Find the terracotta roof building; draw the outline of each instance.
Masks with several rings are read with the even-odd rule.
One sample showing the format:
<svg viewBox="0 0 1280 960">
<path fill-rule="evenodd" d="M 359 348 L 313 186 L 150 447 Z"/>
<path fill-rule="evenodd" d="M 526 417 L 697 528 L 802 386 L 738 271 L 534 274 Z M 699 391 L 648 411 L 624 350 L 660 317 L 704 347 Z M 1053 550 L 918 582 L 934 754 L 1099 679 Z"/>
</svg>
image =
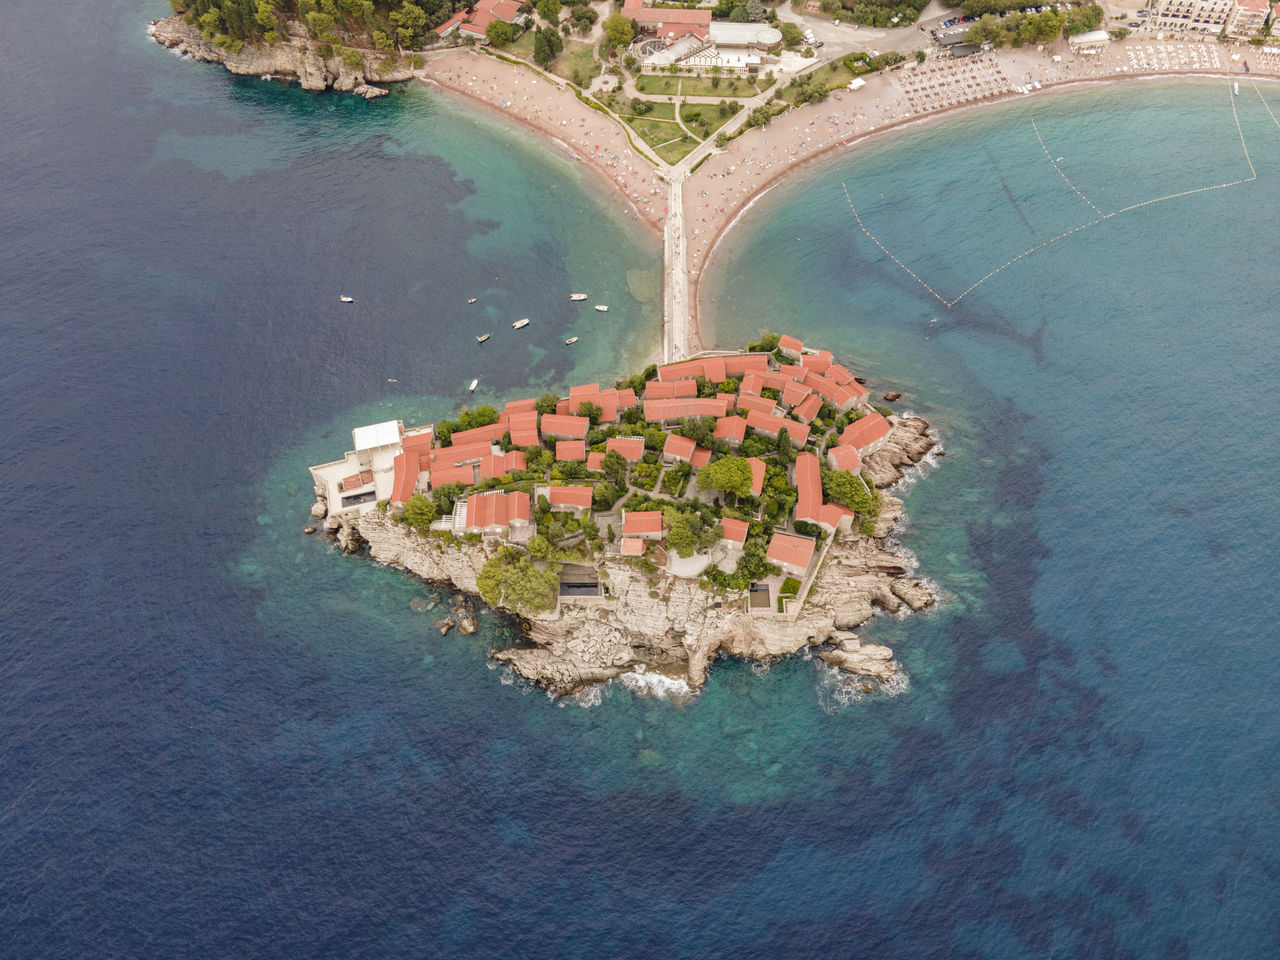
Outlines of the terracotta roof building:
<svg viewBox="0 0 1280 960">
<path fill-rule="evenodd" d="M 587 455 L 587 466 L 589 471 L 599 471 L 602 467 L 603 461 L 605 456 L 605 452 L 589 452 Z"/>
<path fill-rule="evenodd" d="M 779 351 L 785 356 L 797 361 L 800 359 L 803 348 L 803 342 L 793 336 L 787 335 L 783 335 L 779 337 L 778 346 Z"/>
<path fill-rule="evenodd" d="M 757 457 L 750 457 L 746 459 L 752 471 L 752 483 L 751 492 L 752 496 L 757 497 L 761 495 L 766 474 L 766 465 L 764 461 Z"/>
<path fill-rule="evenodd" d="M 528 527 L 530 520 L 530 496 L 522 492 L 505 493 L 497 491 L 472 494 L 466 501 L 466 532 L 479 532 L 485 535 L 498 535 L 505 536 L 516 530 Z"/>
<path fill-rule="evenodd" d="M 623 527 L 622 531 L 623 537 L 637 537 L 650 540 L 658 540 L 664 536 L 666 529 L 665 520 L 661 511 L 630 511 L 622 510 Z"/>
<path fill-rule="evenodd" d="M 662 460 L 669 462 L 683 461 L 688 462 L 696 449 L 696 445 L 694 441 L 685 437 L 674 434 L 669 434 L 666 439 L 662 453 Z"/>
<path fill-rule="evenodd" d="M 723 416 L 728 411 L 724 399 L 712 398 L 669 399 L 647 401 L 644 406 L 645 416 L 649 422 L 669 422 L 689 417 L 711 416 L 716 417 Z"/>
<path fill-rule="evenodd" d="M 809 426 L 789 418 L 773 415 L 768 415 L 752 411 L 747 414 L 747 425 L 752 429 L 769 437 L 776 438 L 780 433 L 782 429 L 786 429 L 792 446 L 798 449 L 803 447 L 807 441 L 809 432 Z"/>
<path fill-rule="evenodd" d="M 585 485 L 564 485 L 549 487 L 549 501 L 553 509 L 559 507 L 569 508 L 578 515 L 589 511 L 592 505 L 593 487 Z"/>
<path fill-rule="evenodd" d="M 892 429 L 891 425 L 881 414 L 872 412 L 850 424 L 840 433 L 839 444 L 853 447 L 863 460 L 882 447 Z"/>
<path fill-rule="evenodd" d="M 803 578 L 812 559 L 816 544 L 814 540 L 783 533 L 774 533 L 770 540 L 766 552 L 766 559 L 779 567 L 787 574 Z"/>
<path fill-rule="evenodd" d="M 644 439 L 639 437 L 611 437 L 606 442 L 606 451 L 618 453 L 631 464 L 642 459 L 644 452 Z"/>
<path fill-rule="evenodd" d="M 794 515 L 796 520 L 817 524 L 823 500 L 820 467 L 817 457 L 812 453 L 805 451 L 798 455 L 794 468 L 795 482 L 797 493 L 797 498 Z"/>
<path fill-rule="evenodd" d="M 555 457 L 556 461 L 573 462 L 585 461 L 587 456 L 585 440 L 557 440 L 555 446 Z"/>
<path fill-rule="evenodd" d="M 852 472 L 859 472 L 861 468 L 861 457 L 853 446 L 841 444 L 828 448 L 826 455 L 828 467 L 832 470 L 840 470 Z"/>
<path fill-rule="evenodd" d="M 523 23 L 529 18 L 519 11 L 520 3 L 515 0 L 475 0 L 472 11 L 463 10 L 451 17 L 434 30 L 441 37 L 447 36 L 455 31 L 479 39 L 485 39 L 485 28 L 492 22 L 496 20 L 514 24 Z"/>
<path fill-rule="evenodd" d="M 541 433 L 544 438 L 569 439 L 585 439 L 591 424 L 587 418 L 578 416 L 549 414 L 541 417 Z"/>
<path fill-rule="evenodd" d="M 650 381 L 646 384 L 644 394 L 646 402 L 655 399 L 668 399 L 696 397 L 698 392 L 697 381 L 690 379 L 665 382 L 659 381 Z"/>
<path fill-rule="evenodd" d="M 492 454 L 480 461 L 480 476 L 481 480 L 501 477 L 514 470 L 525 470 L 527 465 L 525 453 L 520 450 L 514 450 L 504 454 Z"/>
<path fill-rule="evenodd" d="M 620 552 L 622 556 L 642 556 L 648 546 L 646 540 L 639 537 L 623 537 L 620 542 Z"/>
<path fill-rule="evenodd" d="M 721 517 L 720 522 L 723 534 L 723 540 L 728 544 L 739 547 L 743 546 L 748 535 L 749 525 L 746 521 L 725 517 Z"/>
<path fill-rule="evenodd" d="M 823 402 L 821 396 L 815 393 L 809 393 L 802 401 L 793 408 L 792 415 L 795 419 L 807 424 L 811 423 L 820 413 Z"/>
<path fill-rule="evenodd" d="M 744 418 L 734 415 L 730 415 L 717 419 L 713 437 L 718 440 L 722 440 L 735 447 L 745 438 L 746 422 Z"/>
</svg>

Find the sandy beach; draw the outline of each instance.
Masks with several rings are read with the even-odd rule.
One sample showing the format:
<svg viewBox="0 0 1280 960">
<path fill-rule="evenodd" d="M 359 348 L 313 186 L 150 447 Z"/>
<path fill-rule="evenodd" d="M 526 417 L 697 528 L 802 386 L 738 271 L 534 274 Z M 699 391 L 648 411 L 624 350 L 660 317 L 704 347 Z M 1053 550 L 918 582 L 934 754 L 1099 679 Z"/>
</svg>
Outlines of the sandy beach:
<svg viewBox="0 0 1280 960">
<path fill-rule="evenodd" d="M 612 182 L 625 199 L 630 213 L 655 230 L 662 230 L 667 220 L 668 177 L 684 175 L 683 193 L 686 263 L 691 290 L 686 353 L 704 349 L 698 325 L 700 279 L 721 237 L 760 196 L 790 174 L 838 150 L 850 149 L 896 130 L 966 110 L 1078 85 L 1171 78 L 1243 79 L 1243 61 L 1250 61 L 1249 79 L 1280 78 L 1280 56 L 1247 45 L 1132 39 L 1114 43 L 1101 55 L 1085 56 L 1072 53 L 1064 40 L 1037 50 L 999 50 L 960 60 L 931 56 L 923 65 L 912 61 L 897 69 L 871 76 L 859 91 L 835 90 L 824 102 L 791 109 L 764 127 L 751 129 L 706 157 L 691 174 L 683 174 L 688 165 L 660 170 L 632 147 L 619 124 L 579 101 L 573 92 L 532 71 L 470 50 L 453 50 L 431 57 L 421 74 L 427 82 L 473 99 L 554 139 Z"/>
<path fill-rule="evenodd" d="M 611 119 L 581 102 L 570 89 L 559 86 L 527 67 L 516 66 L 462 47 L 430 58 L 421 73 L 428 84 L 455 92 L 485 105 L 504 116 L 524 124 L 557 141 L 613 183 L 625 199 L 630 213 L 659 232 L 666 221 L 667 189 L 655 165 L 631 146 L 624 131 Z"/>
</svg>

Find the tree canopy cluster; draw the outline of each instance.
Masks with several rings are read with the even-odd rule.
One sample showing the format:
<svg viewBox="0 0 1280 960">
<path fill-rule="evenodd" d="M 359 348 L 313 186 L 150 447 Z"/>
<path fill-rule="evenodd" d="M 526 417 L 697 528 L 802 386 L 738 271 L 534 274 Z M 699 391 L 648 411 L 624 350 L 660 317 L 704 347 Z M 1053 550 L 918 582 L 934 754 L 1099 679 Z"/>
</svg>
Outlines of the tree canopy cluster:
<svg viewBox="0 0 1280 960">
<path fill-rule="evenodd" d="M 1048 10 L 1042 13 L 1013 12 L 1001 17 L 989 12 L 970 28 L 965 37 L 967 42 L 976 43 L 989 42 L 996 46 L 1047 43 L 1062 37 L 1075 35 L 1096 29 L 1103 21 L 1103 12 L 1100 6 L 1093 4 L 1068 10 Z"/>
<path fill-rule="evenodd" d="M 435 40 L 434 29 L 459 10 L 468 7 L 466 0 L 295 0 L 168 0 L 174 12 L 187 14 L 206 37 L 225 46 L 248 40 L 274 43 L 286 36 L 285 19 L 295 17 L 304 23 L 314 38 L 336 44 L 344 37 L 389 51 L 395 48 L 418 49 Z"/>
<path fill-rule="evenodd" d="M 490 606 L 507 608 L 521 614 L 532 615 L 552 609 L 555 605 L 559 589 L 559 572 L 552 569 L 541 569 L 527 552 L 505 545 L 486 562 L 476 581 L 481 596 Z"/>
<path fill-rule="evenodd" d="M 821 11 L 843 21 L 883 28 L 892 28 L 906 26 L 916 21 L 927 4 L 927 0 L 820 0 Z"/>
</svg>

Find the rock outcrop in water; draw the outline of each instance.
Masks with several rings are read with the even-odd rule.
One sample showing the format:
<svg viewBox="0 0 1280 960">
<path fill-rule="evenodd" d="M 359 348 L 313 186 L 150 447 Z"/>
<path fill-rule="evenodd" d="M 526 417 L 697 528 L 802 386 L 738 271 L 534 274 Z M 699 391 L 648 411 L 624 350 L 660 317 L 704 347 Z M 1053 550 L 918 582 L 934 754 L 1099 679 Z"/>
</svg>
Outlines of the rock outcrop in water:
<svg viewBox="0 0 1280 960">
<path fill-rule="evenodd" d="M 319 91 L 331 88 L 338 91 L 351 92 L 370 99 L 387 94 L 386 88 L 372 85 L 412 80 L 413 70 L 389 56 L 364 51 L 364 66 L 355 70 L 337 56 L 322 59 L 315 45 L 302 36 L 295 36 L 272 46 L 245 45 L 234 54 L 205 40 L 198 29 L 178 15 L 152 22 L 150 30 L 152 37 L 162 45 L 199 61 L 221 64 L 236 75 L 295 77 L 304 89 Z"/>
<path fill-rule="evenodd" d="M 704 683 L 709 662 L 719 653 L 762 661 L 822 645 L 821 659 L 846 671 L 886 680 L 899 670 L 890 648 L 862 644 L 852 631 L 881 611 L 921 610 L 936 599 L 885 541 L 902 512 L 902 501 L 886 493 L 874 536 L 845 535 L 831 546 L 798 617 L 746 609 L 743 597 L 724 597 L 702 590 L 697 580 L 647 572 L 620 559 L 598 561 L 597 567 L 609 590 L 609 597 L 562 597 L 556 610 L 522 619 L 533 646 L 492 651 L 493 658 L 561 695 L 638 670 L 661 673 L 697 688 Z M 401 567 L 429 581 L 450 585 L 468 593 L 478 593 L 477 576 L 499 545 L 421 536 L 377 510 L 342 524 L 336 531 L 345 551 L 362 542 L 375 560 Z M 935 444 L 921 418 L 900 419 L 882 449 L 867 459 L 868 470 L 887 485 L 902 477 L 903 468 L 918 463 Z"/>
</svg>

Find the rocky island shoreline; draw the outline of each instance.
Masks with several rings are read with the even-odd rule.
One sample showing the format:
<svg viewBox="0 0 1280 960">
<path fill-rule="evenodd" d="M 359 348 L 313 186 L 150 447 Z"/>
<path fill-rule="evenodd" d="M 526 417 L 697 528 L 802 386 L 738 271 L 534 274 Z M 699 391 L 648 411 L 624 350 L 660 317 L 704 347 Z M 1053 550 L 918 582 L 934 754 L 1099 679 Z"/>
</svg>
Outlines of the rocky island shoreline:
<svg viewBox="0 0 1280 960">
<path fill-rule="evenodd" d="M 716 398 L 665 401 L 666 393 L 687 393 L 707 378 L 680 375 L 701 360 L 657 368 L 659 379 L 620 381 L 623 389 L 585 385 L 564 398 L 545 398 L 562 412 L 536 413 L 532 400 L 510 403 L 495 423 L 458 432 L 448 421 L 414 432 L 390 421 L 384 450 L 365 459 L 372 469 L 333 480 L 362 463 L 360 427 L 348 459 L 312 468 L 317 497 L 312 514 L 347 553 L 360 552 L 438 585 L 475 596 L 520 618 L 527 644 L 490 651 L 493 658 L 560 696 L 630 673 L 657 673 L 698 689 L 717 654 L 764 661 L 815 647 L 821 660 L 870 682 L 890 680 L 901 669 L 890 648 L 862 642 L 854 631 L 879 613 L 923 610 L 938 599 L 893 545 L 904 505 L 889 489 L 938 446 L 925 420 L 872 407 L 852 374 L 844 385 L 827 352 L 799 354 L 788 364 L 776 363 L 776 351 L 714 357 Z M 534 569 L 557 569 L 556 589 L 543 610 L 494 595 L 495 567 L 529 562 Z M 414 524 L 415 511 L 440 484 L 406 466 L 411 457 L 454 482 L 452 460 L 501 457 L 502 464 L 463 466 L 482 490 L 455 489 L 448 511 L 434 510 L 429 530 Z M 807 425 L 778 413 L 806 438 L 793 450 L 784 425 L 781 444 L 766 436 L 771 422 L 741 411 L 772 404 L 765 382 L 781 383 L 789 376 L 803 376 L 793 394 L 817 397 L 806 406 L 777 403 L 790 416 L 821 410 Z M 786 475 L 786 490 L 716 491 L 713 464 L 759 459 L 759 475 Z M 821 469 L 823 489 L 805 489 L 819 470 L 818 452 L 833 464 L 846 455 L 872 499 L 853 510 L 822 495 L 840 489 L 835 470 Z M 698 512 L 719 514 L 717 529 L 704 528 L 696 546 L 679 550 L 675 529 Z M 623 489 L 603 493 L 627 443 L 640 438 Z M 585 490 L 579 530 L 542 543 L 534 529 L 566 534 L 572 492 Z M 682 466 L 700 455 L 683 433 L 740 437 L 731 447 L 713 439 L 698 470 Z M 679 402 L 723 407 L 720 418 L 676 417 Z M 487 498 L 520 500 L 506 519 L 494 519 Z M 769 521 L 772 497 L 796 503 L 794 515 Z M 723 377 L 725 363 L 761 363 L 760 373 Z M 662 497 L 658 479 L 672 473 L 685 484 L 677 496 Z M 658 515 L 659 535 L 642 539 L 640 518 Z M 581 430 L 583 461 L 577 461 L 576 442 L 559 434 Z M 806 547 L 800 560 L 782 551 L 782 542 Z M 768 439 L 764 459 L 736 455 L 760 450 Z M 752 572 L 737 583 L 731 577 L 739 566 Z M 553 479 L 573 463 L 570 479 Z M 863 441 L 865 456 L 848 453 Z M 547 464 L 537 462 L 539 448 L 547 451 Z"/>
</svg>

